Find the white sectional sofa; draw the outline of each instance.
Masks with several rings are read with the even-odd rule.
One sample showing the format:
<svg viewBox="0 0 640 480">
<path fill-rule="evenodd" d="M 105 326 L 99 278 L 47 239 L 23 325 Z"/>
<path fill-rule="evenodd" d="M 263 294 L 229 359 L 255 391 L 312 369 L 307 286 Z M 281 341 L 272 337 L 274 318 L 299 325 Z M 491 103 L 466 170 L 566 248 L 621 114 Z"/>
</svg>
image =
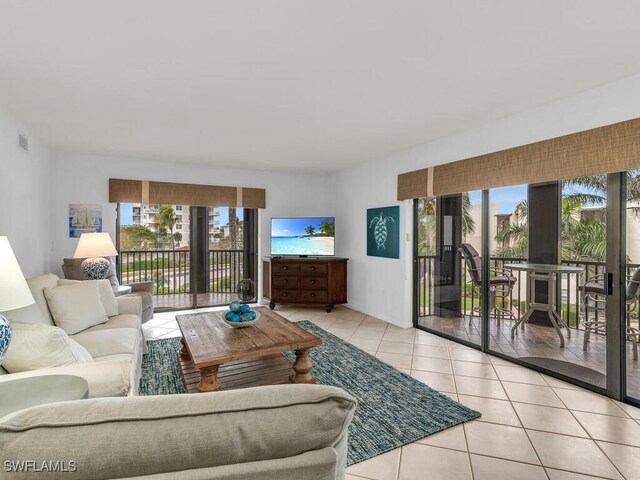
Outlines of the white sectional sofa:
<svg viewBox="0 0 640 480">
<path fill-rule="evenodd" d="M 14 373 L 9 373 L 0 366 L 0 382 L 23 377 L 51 374 L 72 374 L 85 378 L 89 384 L 89 397 L 137 396 L 141 369 L 142 357 L 145 345 L 141 327 L 142 304 L 138 297 L 117 297 L 117 314 L 110 316 L 106 322 L 68 336 L 87 350 L 94 361 Z M 35 300 L 35 304 L 24 308 L 3 313 L 10 321 L 55 326 L 44 292 L 44 288 L 57 286 L 60 278 L 53 274 L 45 274 L 27 279 L 29 287 Z"/>
</svg>

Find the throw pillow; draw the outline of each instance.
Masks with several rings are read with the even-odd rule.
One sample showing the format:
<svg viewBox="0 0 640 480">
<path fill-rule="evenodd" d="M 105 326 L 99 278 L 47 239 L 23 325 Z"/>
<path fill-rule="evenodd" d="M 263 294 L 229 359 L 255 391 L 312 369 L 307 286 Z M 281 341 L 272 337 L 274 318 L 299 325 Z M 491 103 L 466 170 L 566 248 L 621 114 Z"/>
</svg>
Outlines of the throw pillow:
<svg viewBox="0 0 640 480">
<path fill-rule="evenodd" d="M 11 322 L 12 330 L 12 340 L 1 366 L 10 373 L 56 367 L 74 364 L 94 362 L 93 359 L 87 350 L 68 336 L 61 328 L 48 325 L 15 322 Z"/>
<path fill-rule="evenodd" d="M 106 279 L 101 280 L 88 280 L 84 282 L 93 282 L 97 283 L 101 302 L 102 303 L 108 318 L 119 314 L 119 307 L 111 283 Z M 59 285 L 69 285 L 79 283 L 82 281 L 77 280 L 61 279 L 56 283 Z"/>
<path fill-rule="evenodd" d="M 104 323 L 109 319 L 101 301 L 97 282 L 80 282 L 73 284 L 56 286 L 43 289 L 52 316 L 56 325 L 62 328 L 67 334 L 72 335 L 96 325 Z"/>
</svg>

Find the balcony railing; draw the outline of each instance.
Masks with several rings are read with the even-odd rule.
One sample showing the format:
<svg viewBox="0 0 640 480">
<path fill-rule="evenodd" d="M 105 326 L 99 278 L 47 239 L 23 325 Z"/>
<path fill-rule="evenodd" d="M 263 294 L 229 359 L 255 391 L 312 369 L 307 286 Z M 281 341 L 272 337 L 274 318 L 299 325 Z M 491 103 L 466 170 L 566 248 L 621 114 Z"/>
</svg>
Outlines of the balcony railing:
<svg viewBox="0 0 640 480">
<path fill-rule="evenodd" d="M 121 263 L 121 284 L 127 284 L 146 281 L 154 281 L 154 295 L 168 295 L 184 293 L 194 293 L 190 281 L 190 252 L 182 250 L 141 250 L 139 251 L 121 251 L 119 259 Z M 235 293 L 238 282 L 243 278 L 243 267 L 244 255 L 242 250 L 208 250 L 209 258 L 207 275 L 208 279 L 207 292 L 216 293 Z"/>
<path fill-rule="evenodd" d="M 565 323 L 574 328 L 582 328 L 580 321 L 581 316 L 580 295 L 579 286 L 589 279 L 596 275 L 605 273 L 606 266 L 605 262 L 562 260 L 563 265 L 582 267 L 583 273 L 563 275 L 560 281 L 560 303 L 558 309 Z M 433 299 L 438 282 L 436 276 L 436 256 L 418 256 L 418 274 L 419 316 L 425 316 L 434 315 L 435 311 Z M 478 289 L 473 287 L 464 259 L 460 257 L 461 307 L 461 312 L 467 315 L 479 315 L 480 300 Z M 527 283 L 526 272 L 513 270 L 511 274 L 518 279 L 509 298 L 509 305 L 516 317 L 520 317 L 526 307 L 526 299 Z M 511 257 L 501 257 L 491 256 L 490 261 L 491 268 L 502 268 L 505 264 L 516 263 L 527 263 L 527 258 Z M 627 322 L 637 324 L 638 320 L 637 312 L 627 309 Z M 441 267 L 440 278 L 447 283 L 452 278 L 452 272 L 443 272 Z M 627 275 L 632 275 L 640 264 L 627 264 Z M 591 314 L 598 318 L 599 313 Z"/>
</svg>

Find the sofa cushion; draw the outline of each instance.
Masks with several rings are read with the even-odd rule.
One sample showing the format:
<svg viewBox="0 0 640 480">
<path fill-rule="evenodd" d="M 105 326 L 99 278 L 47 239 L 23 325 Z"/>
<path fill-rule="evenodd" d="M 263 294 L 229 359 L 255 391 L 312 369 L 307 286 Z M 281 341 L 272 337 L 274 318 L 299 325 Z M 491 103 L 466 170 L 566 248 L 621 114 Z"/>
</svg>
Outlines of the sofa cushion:
<svg viewBox="0 0 640 480">
<path fill-rule="evenodd" d="M 103 329 L 122 328 L 130 328 L 138 330 L 142 329 L 141 328 L 141 321 L 139 316 L 131 314 L 121 314 L 109 318 L 107 322 L 90 328 L 91 331 L 95 331 Z"/>
<path fill-rule="evenodd" d="M 55 325 L 48 313 L 45 315 L 37 304 L 34 304 L 18 309 L 1 313 L 10 321 L 15 321 L 19 322 L 51 326 L 55 326 Z"/>
<path fill-rule="evenodd" d="M 28 323 L 49 325 L 53 326 L 54 324 L 48 308 L 47 302 L 44 296 L 43 289 L 49 287 L 57 285 L 59 279 L 56 275 L 50 274 L 45 274 L 26 279 L 27 283 L 35 301 L 35 304 L 20 309 L 9 311 L 3 314 L 10 320 Z"/>
<path fill-rule="evenodd" d="M 43 290 L 55 323 L 71 335 L 107 321 L 108 317 L 101 301 L 97 282 L 80 282 L 73 284 L 48 287 Z"/>
<path fill-rule="evenodd" d="M 12 340 L 1 365 L 11 373 L 82 363 L 93 362 L 93 358 L 87 350 L 68 336 L 62 329 L 58 327 L 17 322 L 12 322 Z"/>
<path fill-rule="evenodd" d="M 97 361 L 89 363 L 83 363 L 29 371 L 4 375 L 0 375 L 0 383 L 17 379 L 45 375 L 72 375 L 82 377 L 88 382 L 89 388 L 89 398 L 112 397 L 126 396 L 131 393 L 133 389 L 131 388 L 132 368 L 130 360 L 121 360 L 117 361 Z M 135 387 L 137 391 L 137 383 Z"/>
<path fill-rule="evenodd" d="M 125 354 L 120 354 L 106 355 L 101 357 L 97 357 L 95 358 L 95 362 L 103 362 L 122 361 L 126 361 L 130 363 L 132 363 L 133 359 L 133 354 L 127 354 L 129 353 Z"/>
<path fill-rule="evenodd" d="M 140 348 L 142 331 L 130 328 L 113 328 L 107 329 L 94 327 L 77 334 L 71 337 L 88 350 L 92 357 L 97 358 L 117 354 L 134 354 Z"/>
<path fill-rule="evenodd" d="M 84 282 L 93 282 L 97 284 L 101 301 L 108 317 L 118 315 L 118 303 L 111 284 L 108 280 L 87 280 Z M 60 279 L 57 285 L 69 285 L 79 283 L 82 281 L 76 280 Z"/>
<path fill-rule="evenodd" d="M 81 478 L 90 472 L 92 478 L 121 478 L 214 467 L 296 457 L 308 452 L 333 448 L 338 458 L 329 478 L 344 478 L 347 428 L 352 418 L 356 404 L 355 399 L 338 388 L 318 385 L 281 385 L 192 395 L 165 395 L 115 399 L 104 398 L 45 405 L 16 412 L 3 418 L 0 423 L 0 448 L 5 458 L 28 458 L 37 461 L 54 458 L 75 460 L 85 471 L 77 471 Z M 255 478 L 252 471 L 236 478 Z"/>
</svg>

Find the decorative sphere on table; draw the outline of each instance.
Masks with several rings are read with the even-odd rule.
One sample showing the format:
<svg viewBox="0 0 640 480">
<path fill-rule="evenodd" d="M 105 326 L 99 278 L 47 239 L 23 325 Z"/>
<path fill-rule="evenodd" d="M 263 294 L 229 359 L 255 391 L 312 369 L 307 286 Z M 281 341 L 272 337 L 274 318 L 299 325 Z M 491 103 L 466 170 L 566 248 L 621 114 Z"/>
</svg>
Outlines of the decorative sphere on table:
<svg viewBox="0 0 640 480">
<path fill-rule="evenodd" d="M 241 314 L 245 314 L 251 311 L 250 306 L 246 304 L 242 304 L 240 308 L 240 312 Z"/>
<path fill-rule="evenodd" d="M 247 313 L 243 313 L 240 317 L 242 322 L 247 322 L 251 321 L 255 319 L 255 317 L 252 317 L 251 313 L 254 313 L 255 315 L 255 312 L 245 312 Z"/>
<path fill-rule="evenodd" d="M 232 312 L 236 313 L 240 312 L 242 305 L 240 302 L 236 301 L 232 301 L 229 306 L 229 308 Z"/>
<path fill-rule="evenodd" d="M 110 268 L 110 262 L 108 259 L 101 257 L 96 257 L 94 258 L 88 258 L 83 261 L 81 265 L 82 271 L 86 279 L 93 280 L 99 280 L 107 278 Z"/>
<path fill-rule="evenodd" d="M 11 325 L 5 317 L 0 314 L 0 363 L 1 363 L 8 348 L 11 341 Z"/>
</svg>

